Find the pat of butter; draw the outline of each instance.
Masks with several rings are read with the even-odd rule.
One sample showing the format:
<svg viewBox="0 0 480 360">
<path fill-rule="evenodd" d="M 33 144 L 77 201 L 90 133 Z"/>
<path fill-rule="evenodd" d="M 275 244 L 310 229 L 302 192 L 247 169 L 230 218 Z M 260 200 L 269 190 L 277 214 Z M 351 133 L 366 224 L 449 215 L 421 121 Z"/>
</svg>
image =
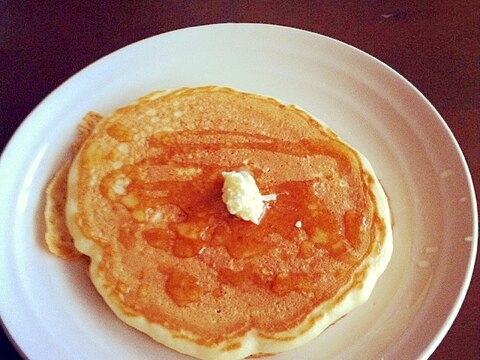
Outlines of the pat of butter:
<svg viewBox="0 0 480 360">
<path fill-rule="evenodd" d="M 233 215 L 235 215 L 247 221 L 250 221 L 258 225 L 265 209 L 264 201 L 269 201 L 276 200 L 276 195 L 272 194 L 264 196 L 261 194 L 252 175 L 246 171 L 234 171 L 230 172 L 223 172 L 224 179 L 223 192 L 222 198 L 227 207 L 228 211 Z"/>
</svg>

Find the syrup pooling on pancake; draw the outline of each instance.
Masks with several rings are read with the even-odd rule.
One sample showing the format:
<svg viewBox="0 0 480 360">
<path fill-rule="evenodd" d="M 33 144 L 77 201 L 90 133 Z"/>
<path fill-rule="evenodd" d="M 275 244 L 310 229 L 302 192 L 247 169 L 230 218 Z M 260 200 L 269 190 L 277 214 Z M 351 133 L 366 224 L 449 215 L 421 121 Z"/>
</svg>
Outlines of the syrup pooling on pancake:
<svg viewBox="0 0 480 360">
<path fill-rule="evenodd" d="M 288 107 L 273 100 L 220 88 L 209 87 L 154 94 L 141 99 L 136 104 L 120 109 L 102 121 L 77 156 L 70 182 L 74 187 L 75 224 L 83 236 L 100 248 L 101 257 L 92 277 L 97 277 L 126 314 L 139 315 L 166 328 L 199 344 L 210 345 L 238 337 L 254 328 L 266 339 L 293 328 L 302 323 L 313 310 L 345 289 L 357 267 L 383 244 L 375 238 L 384 236 L 385 224 L 379 215 L 372 189 L 373 177 L 363 167 L 358 154 L 342 142 L 330 131 L 296 108 Z M 277 194 L 276 200 L 269 202 L 259 225 L 239 219 L 228 212 L 222 200 L 223 171 L 246 170 L 253 175 L 262 194 Z M 81 250 L 90 255 L 91 249 L 85 242 L 76 240 Z"/>
<path fill-rule="evenodd" d="M 251 251 L 266 252 L 275 246 L 269 243 L 272 237 L 279 235 L 284 239 L 295 238 L 301 234 L 319 249 L 329 249 L 329 254 L 342 254 L 359 258 L 362 254 L 361 244 L 365 242 L 360 238 L 366 217 L 362 212 L 369 209 L 365 206 L 366 199 L 361 198 L 355 203 L 344 204 L 329 210 L 321 196 L 325 182 L 312 174 L 310 178 L 274 183 L 275 169 L 252 168 L 263 191 L 278 193 L 279 197 L 264 217 L 260 225 L 255 226 L 231 216 L 225 209 L 221 195 L 223 180 L 221 175 L 226 166 L 214 164 L 200 164 L 195 156 L 205 159 L 214 152 L 226 150 L 208 143 L 201 143 L 201 137 L 218 135 L 213 131 L 191 134 L 187 131 L 164 135 L 169 139 L 162 143 L 155 140 L 155 147 L 162 149 L 161 154 L 110 172 L 101 180 L 102 195 L 114 204 L 123 204 L 130 211 L 131 221 L 125 227 L 132 234 L 144 227 L 159 223 L 158 236 L 164 243 L 167 238 L 172 240 L 173 254 L 179 257 L 190 257 L 198 255 L 199 251 L 212 246 L 224 246 L 231 257 L 239 259 L 246 258 Z M 313 143 L 301 150 L 302 144 L 286 143 L 273 139 L 268 142 L 256 143 L 252 138 L 250 142 L 237 143 L 231 142 L 225 148 L 237 151 L 255 149 L 257 153 L 270 152 L 298 156 L 294 153 L 302 153 L 312 157 L 312 163 L 316 160 L 315 155 L 322 157 L 322 144 L 317 148 Z M 331 187 L 329 191 L 358 193 L 357 189 L 350 187 L 346 178 L 353 177 L 349 168 L 339 172 L 344 178 Z M 194 136 L 198 144 L 185 143 L 180 138 Z M 292 226 L 300 218 L 304 225 L 301 231 Z M 236 163 L 233 168 L 245 168 L 244 163 Z M 233 250 L 245 247 L 245 255 Z M 228 141 L 230 135 L 224 132 L 220 135 Z M 155 227 L 148 229 L 149 233 L 155 233 Z M 284 167 L 281 171 L 290 171 Z"/>
</svg>

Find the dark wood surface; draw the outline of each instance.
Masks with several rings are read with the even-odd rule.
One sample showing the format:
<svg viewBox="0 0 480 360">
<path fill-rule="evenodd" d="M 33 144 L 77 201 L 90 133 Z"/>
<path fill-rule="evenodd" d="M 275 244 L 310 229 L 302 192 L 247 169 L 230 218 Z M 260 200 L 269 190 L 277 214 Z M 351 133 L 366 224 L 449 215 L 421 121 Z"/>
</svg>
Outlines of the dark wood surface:
<svg viewBox="0 0 480 360">
<path fill-rule="evenodd" d="M 0 1 L 0 152 L 22 121 L 41 100 L 70 76 L 97 59 L 121 47 L 146 37 L 189 26 L 225 22 L 253 22 L 277 24 L 300 28 L 332 37 L 364 50 L 397 70 L 418 88 L 434 105 L 446 121 L 456 137 L 467 159 L 477 191 L 479 187 L 480 160 L 480 2 L 476 0 L 462 1 L 435 0 L 417 1 L 240 1 L 217 0 L 207 1 Z M 480 359 L 480 270 L 477 266 L 465 301 L 458 316 L 449 332 L 431 358 L 436 359 Z M 17 359 L 18 355 L 8 341 L 4 334 L 0 332 L 0 359 Z"/>
</svg>

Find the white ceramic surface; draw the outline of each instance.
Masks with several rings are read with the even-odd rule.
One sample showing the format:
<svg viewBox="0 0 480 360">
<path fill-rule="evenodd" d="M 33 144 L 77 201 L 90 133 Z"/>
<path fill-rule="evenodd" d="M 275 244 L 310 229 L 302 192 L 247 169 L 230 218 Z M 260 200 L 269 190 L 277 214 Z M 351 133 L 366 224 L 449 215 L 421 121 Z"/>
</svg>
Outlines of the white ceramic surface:
<svg viewBox="0 0 480 360">
<path fill-rule="evenodd" d="M 458 145 L 443 120 L 426 99 L 397 73 L 363 52 L 327 37 L 294 29 L 275 26 L 246 24 L 222 24 L 185 29 L 156 36 L 126 47 L 96 62 L 67 81 L 43 101 L 22 124 L 4 152 L 0 164 L 1 193 L 0 210 L 0 312 L 3 323 L 20 349 L 31 359 L 182 359 L 186 357 L 163 347 L 117 320 L 97 294 L 87 278 L 82 263 L 62 261 L 47 253 L 43 244 L 42 210 L 46 185 L 74 138 L 76 125 L 87 111 L 94 110 L 104 114 L 153 90 L 211 84 L 222 85 L 277 98 L 284 102 L 296 104 L 329 124 L 340 136 L 368 157 L 389 195 L 394 218 L 394 253 L 391 263 L 367 303 L 352 312 L 306 346 L 278 355 L 273 359 L 404 359 L 427 358 L 445 335 L 461 305 L 472 274 L 477 242 L 477 213 L 471 178 Z"/>
</svg>

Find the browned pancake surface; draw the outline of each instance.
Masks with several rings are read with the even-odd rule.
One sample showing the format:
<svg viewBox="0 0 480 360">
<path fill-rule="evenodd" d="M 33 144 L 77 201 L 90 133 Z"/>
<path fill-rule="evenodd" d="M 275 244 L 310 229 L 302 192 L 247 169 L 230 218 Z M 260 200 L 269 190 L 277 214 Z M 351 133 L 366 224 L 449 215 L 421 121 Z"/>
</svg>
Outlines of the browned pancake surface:
<svg viewBox="0 0 480 360">
<path fill-rule="evenodd" d="M 67 193 L 67 180 L 71 162 L 69 159 L 56 173 L 48 185 L 46 191 L 45 222 L 46 226 L 45 241 L 50 252 L 60 257 L 67 259 L 72 259 L 80 257 L 81 253 L 76 250 L 73 241 L 66 224 L 65 212 L 65 208 Z M 78 137 L 72 146 L 72 151 L 76 153 L 85 140 L 90 134 L 97 123 L 102 118 L 100 114 L 93 112 L 89 112 L 84 117 L 78 128 Z"/>
<path fill-rule="evenodd" d="M 126 315 L 139 315 L 197 343 L 207 346 L 238 337 L 255 327 L 262 338 L 271 338 L 302 323 L 313 309 L 342 291 L 363 259 L 380 248 L 385 224 L 380 220 L 371 189 L 372 176 L 364 170 L 358 155 L 327 129 L 298 109 L 272 100 L 223 88 L 208 87 L 187 89 L 147 96 L 135 104 L 118 110 L 100 122 L 95 131 L 86 141 L 76 161 L 77 177 L 75 190 L 78 209 L 74 222 L 84 236 L 101 249 L 102 257 L 95 275 L 105 286 L 109 297 L 119 304 Z M 263 194 L 277 193 L 277 200 L 270 203 L 259 225 L 244 221 L 229 214 L 221 197 L 223 181 L 222 171 L 249 169 Z M 301 227 L 294 226 L 300 220 Z"/>
</svg>

